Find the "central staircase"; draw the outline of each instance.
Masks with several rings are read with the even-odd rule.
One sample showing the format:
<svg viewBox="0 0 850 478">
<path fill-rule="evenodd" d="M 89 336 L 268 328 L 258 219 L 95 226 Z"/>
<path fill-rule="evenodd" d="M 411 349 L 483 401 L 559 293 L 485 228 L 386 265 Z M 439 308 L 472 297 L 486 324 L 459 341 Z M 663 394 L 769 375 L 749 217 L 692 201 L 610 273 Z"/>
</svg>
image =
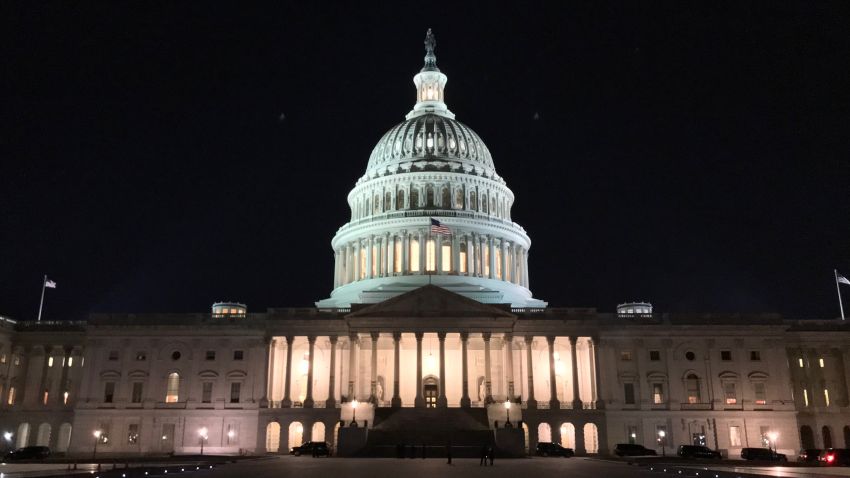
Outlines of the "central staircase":
<svg viewBox="0 0 850 478">
<path fill-rule="evenodd" d="M 409 457 L 412 446 L 417 458 L 421 458 L 423 444 L 426 448 L 426 455 L 432 457 L 445 456 L 447 444 L 451 443 L 453 456 L 458 457 L 478 457 L 482 446 L 495 446 L 493 431 L 488 428 L 487 410 L 483 408 L 379 408 L 375 409 L 374 427 L 368 431 L 366 447 L 358 454 L 362 456 L 385 457 L 396 457 L 399 452 L 399 445 L 405 445 L 404 454 Z"/>
</svg>

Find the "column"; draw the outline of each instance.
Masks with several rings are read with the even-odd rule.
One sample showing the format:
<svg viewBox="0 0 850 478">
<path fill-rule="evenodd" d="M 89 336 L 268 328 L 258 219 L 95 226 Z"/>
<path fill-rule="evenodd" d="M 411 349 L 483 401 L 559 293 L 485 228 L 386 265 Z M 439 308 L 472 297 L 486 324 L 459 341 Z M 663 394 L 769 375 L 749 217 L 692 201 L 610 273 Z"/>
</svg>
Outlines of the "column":
<svg viewBox="0 0 850 478">
<path fill-rule="evenodd" d="M 415 408 L 424 408 L 425 404 L 422 394 L 422 342 L 424 334 L 421 332 L 416 332 L 415 334 L 417 345 L 416 372 L 416 392 L 414 404 Z"/>
<path fill-rule="evenodd" d="M 495 257 L 495 240 L 492 236 L 488 236 L 488 242 L 487 246 L 489 250 L 489 273 L 488 277 L 491 279 L 496 279 L 496 271 L 495 264 L 496 266 Z"/>
<path fill-rule="evenodd" d="M 491 371 L 490 344 L 491 333 L 484 333 L 483 337 L 485 349 L 484 348 L 485 358 L 485 402 L 488 403 L 492 402 L 492 394 Z"/>
<path fill-rule="evenodd" d="M 529 251 L 525 249 L 524 253 L 523 268 L 523 275 L 525 283 L 525 288 L 529 288 L 530 281 L 529 276 L 528 261 Z"/>
<path fill-rule="evenodd" d="M 371 351 L 370 374 L 370 396 L 369 400 L 377 406 L 378 405 L 377 388 L 377 365 L 378 347 L 377 349 L 379 334 L 378 332 L 373 332 L 370 334 L 371 340 Z"/>
<path fill-rule="evenodd" d="M 442 267 L 442 248 L 443 236 L 438 234 L 433 237 L 435 249 L 435 274 L 443 274 Z"/>
<path fill-rule="evenodd" d="M 582 402 L 580 396 L 579 389 L 576 346 L 577 344 L 577 337 L 568 337 L 570 346 L 571 360 L 571 371 L 573 395 L 572 404 L 573 409 L 582 409 Z"/>
<path fill-rule="evenodd" d="M 303 404 L 304 408 L 313 408 L 314 402 L 312 394 L 313 390 L 314 364 L 314 349 L 316 337 L 314 336 L 308 336 L 308 366 L 307 387 L 306 396 Z"/>
<path fill-rule="evenodd" d="M 467 254 L 467 276 L 475 276 L 474 259 L 476 256 L 474 252 L 474 247 L 470 236 L 465 236 L 464 240 L 466 244 Z"/>
<path fill-rule="evenodd" d="M 357 281 L 360 280 L 360 273 L 361 263 L 360 256 L 362 252 L 360 245 L 360 240 L 358 239 L 354 246 L 354 274 L 353 281 Z"/>
<path fill-rule="evenodd" d="M 426 268 L 427 270 L 426 261 L 426 255 L 427 245 L 425 242 L 427 237 L 421 232 L 423 231 L 418 231 L 419 252 L 420 258 L 419 265 L 421 274 L 427 273 Z"/>
<path fill-rule="evenodd" d="M 446 332 L 439 332 L 438 334 L 440 359 L 440 366 L 439 370 L 440 376 L 439 378 L 440 382 L 439 395 L 437 401 L 437 407 L 443 408 L 447 408 L 447 399 L 445 391 L 446 387 L 445 375 L 445 346 Z"/>
<path fill-rule="evenodd" d="M 456 234 L 452 234 L 451 238 L 452 262 L 451 267 L 451 271 L 455 274 L 460 275 L 461 268 L 460 261 L 460 240 Z"/>
<path fill-rule="evenodd" d="M 394 408 L 398 408 L 402 405 L 400 397 L 400 345 L 401 333 L 397 332 L 393 333 L 394 351 L 394 370 L 393 391 L 393 395 L 391 405 Z"/>
<path fill-rule="evenodd" d="M 270 337 L 266 337 L 265 339 L 268 346 L 268 350 L 267 359 L 265 365 L 266 385 L 263 396 L 260 401 L 260 406 L 262 407 L 265 402 L 265 407 L 272 408 L 274 407 L 273 402 L 274 372 L 274 366 L 275 352 L 277 341 Z M 270 407 L 269 403 L 273 403 Z"/>
<path fill-rule="evenodd" d="M 600 339 L 597 337 L 591 339 L 589 343 L 592 353 L 590 354 L 592 363 L 591 365 L 593 374 L 591 374 L 592 380 L 592 397 L 594 401 L 594 406 L 596 409 L 600 409 L 604 408 L 604 401 L 601 396 L 599 388 L 600 381 L 599 360 L 598 361 L 599 353 L 599 345 Z"/>
<path fill-rule="evenodd" d="M 282 403 L 282 407 L 286 408 L 290 408 L 292 404 L 290 393 L 291 383 L 292 355 L 294 337 L 290 335 L 286 337 L 287 348 L 285 378 L 284 389 L 284 397 Z"/>
<path fill-rule="evenodd" d="M 471 406 L 471 402 L 468 391 L 468 333 L 462 331 L 460 335 L 462 347 L 462 388 L 461 407 L 468 408 Z"/>
<path fill-rule="evenodd" d="M 357 371 L 356 367 L 357 353 L 356 349 L 358 338 L 357 333 L 351 333 L 349 336 L 349 378 L 348 397 L 349 401 L 356 399 L 356 383 Z"/>
<path fill-rule="evenodd" d="M 387 237 L 387 255 L 386 276 L 393 276 L 395 272 L 395 268 L 394 264 L 397 259 L 395 256 L 395 246 L 396 236 L 390 236 L 388 232 Z"/>
<path fill-rule="evenodd" d="M 537 409 L 537 403 L 534 397 L 533 360 L 532 362 L 533 356 L 532 354 L 533 336 L 525 336 L 524 338 L 527 360 L 527 374 L 528 386 L 527 409 Z"/>
<path fill-rule="evenodd" d="M 400 231 L 402 238 L 401 236 L 402 244 L 402 275 L 409 274 L 409 236 L 406 230 Z"/>
<path fill-rule="evenodd" d="M 557 390 L 556 377 L 554 353 L 554 348 L 555 336 L 548 336 L 547 340 L 549 351 L 549 365 L 550 387 L 550 409 L 556 409 L 560 408 L 560 403 L 557 397 Z"/>
<path fill-rule="evenodd" d="M 373 249 L 374 239 L 371 235 L 366 242 L 366 269 L 365 278 L 370 280 L 373 276 Z"/>
<path fill-rule="evenodd" d="M 330 357 L 329 383 L 328 388 L 328 396 L 325 407 L 328 408 L 335 408 L 336 404 L 335 395 L 335 381 L 336 347 L 338 340 L 337 336 L 332 335 L 329 337 L 331 346 Z"/>
<path fill-rule="evenodd" d="M 515 395 L 514 388 L 513 352 L 513 346 L 512 342 L 513 338 L 512 334 L 508 333 L 504 334 L 505 351 L 506 355 L 505 360 L 507 387 L 507 399 L 512 401 Z"/>
<path fill-rule="evenodd" d="M 508 246 L 506 241 L 503 238 L 500 242 L 500 247 L 501 251 L 500 256 L 501 280 L 506 281 L 508 280 L 509 276 L 507 269 L 507 250 Z"/>
<path fill-rule="evenodd" d="M 472 233 L 469 239 L 469 246 L 473 252 L 471 259 L 470 276 L 480 276 L 480 250 L 478 236 L 476 233 Z"/>
</svg>

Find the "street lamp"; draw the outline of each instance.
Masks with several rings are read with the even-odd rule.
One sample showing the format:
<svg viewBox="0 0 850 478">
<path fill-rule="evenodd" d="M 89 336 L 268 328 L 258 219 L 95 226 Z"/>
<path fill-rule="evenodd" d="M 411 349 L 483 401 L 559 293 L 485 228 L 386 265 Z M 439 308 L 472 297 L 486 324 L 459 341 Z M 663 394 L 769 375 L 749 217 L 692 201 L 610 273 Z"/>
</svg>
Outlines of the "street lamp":
<svg viewBox="0 0 850 478">
<path fill-rule="evenodd" d="M 662 456 L 666 456 L 666 452 L 665 448 L 666 442 L 665 438 L 667 433 L 663 430 L 659 430 L 658 433 L 658 440 L 661 445 L 662 449 Z"/>
<path fill-rule="evenodd" d="M 776 442 L 778 438 L 778 433 L 774 431 L 772 431 L 767 434 L 769 439 L 773 446 L 773 450 L 774 454 L 778 451 L 777 450 Z"/>
<path fill-rule="evenodd" d="M 6 448 L 10 450 L 12 449 L 11 445 L 13 434 L 13 433 L 9 431 L 5 431 L 7 432 L 4 432 L 3 436 L 6 442 Z"/>
<path fill-rule="evenodd" d="M 510 417 L 510 412 L 511 404 L 510 400 L 506 400 L 504 403 L 504 408 L 505 406 L 507 416 L 506 427 L 510 427 L 511 426 Z"/>
<path fill-rule="evenodd" d="M 208 438 L 208 429 L 205 427 L 201 427 L 198 431 L 200 442 L 200 453 L 203 457 L 204 449 L 204 444 L 205 442 Z"/>
<path fill-rule="evenodd" d="M 99 442 L 102 435 L 102 431 L 100 430 L 95 430 L 93 433 L 94 438 L 95 438 L 93 450 L 92 460 L 95 461 L 96 457 L 96 453 L 98 442 Z"/>
<path fill-rule="evenodd" d="M 350 425 L 350 426 L 355 427 L 357 427 L 356 414 L 356 410 L 359 405 L 359 403 L 356 399 L 351 402 L 351 403 L 353 415 L 352 421 Z"/>
</svg>

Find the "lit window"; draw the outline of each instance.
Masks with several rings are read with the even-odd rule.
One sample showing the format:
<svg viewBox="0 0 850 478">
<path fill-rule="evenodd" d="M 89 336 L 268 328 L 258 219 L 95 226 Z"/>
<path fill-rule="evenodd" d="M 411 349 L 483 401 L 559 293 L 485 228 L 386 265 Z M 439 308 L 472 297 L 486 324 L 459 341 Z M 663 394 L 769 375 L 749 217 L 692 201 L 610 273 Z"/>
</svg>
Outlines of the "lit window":
<svg viewBox="0 0 850 478">
<path fill-rule="evenodd" d="M 179 374 L 174 372 L 168 375 L 167 384 L 167 390 L 165 402 L 168 403 L 174 403 L 178 402 L 179 394 L 179 385 L 180 381 Z"/>
<path fill-rule="evenodd" d="M 66 390 L 63 394 L 63 404 L 66 405 L 68 404 L 69 398 L 69 392 L 67 391 Z"/>
<path fill-rule="evenodd" d="M 485 242 L 483 249 L 482 259 L 483 263 L 483 273 L 485 277 L 489 277 L 490 271 L 490 250 L 489 246 Z"/>
<path fill-rule="evenodd" d="M 360 268 L 359 279 L 364 279 L 366 276 L 366 263 L 367 255 L 365 249 L 360 249 L 358 253 L 360 262 Z"/>
<path fill-rule="evenodd" d="M 401 273 L 402 261 L 402 243 L 400 238 L 396 238 L 394 242 L 393 268 L 394 273 Z"/>
<path fill-rule="evenodd" d="M 824 394 L 825 404 L 828 408 L 830 405 L 830 398 L 828 389 L 824 388 L 823 392 Z"/>
<path fill-rule="evenodd" d="M 68 360 L 67 364 L 69 368 L 73 366 L 74 357 L 69 357 Z"/>
<path fill-rule="evenodd" d="M 468 272 L 467 267 L 467 259 L 468 261 L 467 252 L 467 247 L 466 243 L 461 243 L 460 245 L 458 269 L 461 274 L 465 274 Z"/>
<path fill-rule="evenodd" d="M 410 272 L 420 272 L 420 250 L 419 243 L 418 239 L 413 238 L 409 242 L 409 264 Z"/>
<path fill-rule="evenodd" d="M 652 384 L 653 390 L 653 404 L 660 404 L 664 403 L 663 384 L 659 383 L 654 383 L 656 384 Z"/>
<path fill-rule="evenodd" d="M 7 360 L 7 358 L 6 354 L 2 354 L 1 356 L 0 354 L 0 364 L 5 364 Z"/>
<path fill-rule="evenodd" d="M 9 405 L 13 405 L 15 404 L 15 400 L 16 388 L 14 387 L 10 387 L 8 395 L 7 404 Z"/>
<path fill-rule="evenodd" d="M 13 364 L 17 366 L 20 365 L 20 356 L 15 355 L 13 359 Z"/>
<path fill-rule="evenodd" d="M 756 382 L 753 384 L 754 390 L 755 400 L 755 404 L 760 405 L 766 405 L 766 387 L 764 382 Z"/>
<path fill-rule="evenodd" d="M 441 250 L 441 268 L 443 272 L 450 272 L 451 270 L 452 256 L 452 252 L 451 245 L 443 244 Z"/>
<path fill-rule="evenodd" d="M 741 447 L 741 432 L 739 426 L 729 426 L 730 444 L 731 447 Z"/>
<path fill-rule="evenodd" d="M 377 245 L 376 244 L 372 246 L 371 262 L 370 269 L 372 277 L 377 276 L 378 250 Z"/>
<path fill-rule="evenodd" d="M 798 357 L 798 364 L 800 368 L 804 368 L 804 360 L 801 356 L 799 359 Z"/>
<path fill-rule="evenodd" d="M 436 255 L 435 242 L 432 238 L 426 241 L 426 272 L 432 272 L 436 270 Z"/>
<path fill-rule="evenodd" d="M 49 390 L 45 389 L 43 392 L 43 397 L 42 399 L 43 405 L 47 405 L 48 404 L 49 396 Z"/>
<path fill-rule="evenodd" d="M 726 382 L 723 386 L 725 398 L 725 403 L 729 405 L 737 404 L 736 386 L 734 382 Z"/>
<path fill-rule="evenodd" d="M 128 444 L 133 445 L 137 444 L 139 436 L 139 424 L 130 424 L 128 428 Z"/>
<path fill-rule="evenodd" d="M 48 362 L 48 367 L 52 367 L 54 362 L 54 359 L 51 355 L 48 359 L 47 364 Z"/>
<path fill-rule="evenodd" d="M 823 358 L 819 358 L 819 366 L 820 368 L 824 368 L 825 365 L 824 360 Z"/>
<path fill-rule="evenodd" d="M 502 275 L 501 258 L 502 258 L 501 249 L 496 248 L 495 253 L 495 277 L 498 279 L 502 279 Z"/>
<path fill-rule="evenodd" d="M 808 407 L 809 405 L 809 401 L 807 389 L 803 389 L 803 392 L 804 406 Z"/>
<path fill-rule="evenodd" d="M 62 358 L 62 362 L 61 367 L 63 367 L 64 369 L 66 362 L 66 357 L 63 356 Z"/>
<path fill-rule="evenodd" d="M 620 353 L 620 357 L 621 361 L 631 361 L 632 359 L 632 352 L 630 351 L 621 351 Z"/>
</svg>

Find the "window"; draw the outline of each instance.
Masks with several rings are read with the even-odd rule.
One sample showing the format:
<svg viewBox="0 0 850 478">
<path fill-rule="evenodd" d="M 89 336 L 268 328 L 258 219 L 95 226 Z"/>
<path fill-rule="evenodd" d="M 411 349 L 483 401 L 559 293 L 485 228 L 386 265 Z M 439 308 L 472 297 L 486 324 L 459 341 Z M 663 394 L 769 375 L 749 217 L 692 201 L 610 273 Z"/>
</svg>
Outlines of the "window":
<svg viewBox="0 0 850 478">
<path fill-rule="evenodd" d="M 734 382 L 727 382 L 723 384 L 723 386 L 725 399 L 725 403 L 730 405 L 737 404 L 736 386 Z"/>
<path fill-rule="evenodd" d="M 767 426 L 760 426 L 760 434 L 762 446 L 769 449 L 772 445 L 770 438 L 770 428 Z"/>
<path fill-rule="evenodd" d="M 202 403 L 211 403 L 213 384 L 212 382 L 204 382 L 202 386 Z"/>
<path fill-rule="evenodd" d="M 135 358 L 136 361 L 146 361 L 146 353 L 144 352 L 137 352 Z"/>
<path fill-rule="evenodd" d="M 20 365 L 20 356 L 15 355 L 13 358 L 13 364 L 16 366 Z"/>
<path fill-rule="evenodd" d="M 634 385 L 633 383 L 624 383 L 624 399 L 625 397 L 624 403 L 631 405 L 635 404 L 635 400 Z"/>
<path fill-rule="evenodd" d="M 450 272 L 452 269 L 452 252 L 451 245 L 447 244 L 443 244 L 441 247 L 441 270 L 444 272 Z"/>
<path fill-rule="evenodd" d="M 114 394 L 115 390 L 115 382 L 106 382 L 104 390 L 104 403 L 113 403 Z"/>
<path fill-rule="evenodd" d="M 172 360 L 176 361 L 180 359 L 181 357 L 181 353 L 178 351 L 174 351 L 171 356 Z"/>
<path fill-rule="evenodd" d="M 482 252 L 481 257 L 482 255 L 483 269 L 483 275 L 488 278 L 490 274 L 490 249 L 489 245 L 485 243 L 482 248 Z"/>
<path fill-rule="evenodd" d="M 119 357 L 119 352 L 115 350 L 111 351 L 110 351 L 108 355 L 108 360 L 111 361 L 117 361 Z"/>
<path fill-rule="evenodd" d="M 209 350 L 205 352 L 205 360 L 210 361 L 211 361 L 215 360 L 216 356 L 216 352 L 213 350 Z"/>
<path fill-rule="evenodd" d="M 822 357 L 818 359 L 820 369 L 825 367 L 824 358 L 823 359 Z"/>
<path fill-rule="evenodd" d="M 409 272 L 420 272 L 420 251 L 419 242 L 417 238 L 412 238 L 409 242 Z"/>
<path fill-rule="evenodd" d="M 244 354 L 242 350 L 235 350 L 233 354 L 233 360 L 241 361 L 243 358 Z"/>
<path fill-rule="evenodd" d="M 623 361 L 631 361 L 632 359 L 632 352 L 630 351 L 621 351 L 620 354 L 620 360 Z"/>
<path fill-rule="evenodd" d="M 804 387 L 803 392 L 804 406 L 808 407 L 809 405 L 809 400 L 807 388 L 806 390 Z"/>
<path fill-rule="evenodd" d="M 798 361 L 799 368 L 804 368 L 804 360 L 801 356 L 800 358 L 799 356 Z"/>
<path fill-rule="evenodd" d="M 766 405 L 766 387 L 764 382 L 753 382 L 754 392 L 755 404 L 760 405 Z"/>
<path fill-rule="evenodd" d="M 131 403 L 142 403 L 143 386 L 143 382 L 134 382 L 132 385 Z"/>
<path fill-rule="evenodd" d="M 44 406 L 48 404 L 49 396 L 49 390 L 44 388 L 42 400 Z"/>
<path fill-rule="evenodd" d="M 761 359 L 760 355 L 760 351 L 756 350 L 752 350 L 751 352 L 750 350 L 750 360 L 753 361 L 760 361 Z"/>
<path fill-rule="evenodd" d="M 50 357 L 48 357 L 47 363 L 48 367 L 53 367 L 54 359 L 51 355 Z"/>
<path fill-rule="evenodd" d="M 66 390 L 63 394 L 63 405 L 67 405 L 69 400 L 69 392 L 67 391 Z"/>
<path fill-rule="evenodd" d="M 73 366 L 74 357 L 69 357 L 68 360 L 67 364 L 69 368 Z"/>
<path fill-rule="evenodd" d="M 669 434 L 667 433 L 666 426 L 662 425 L 656 425 L 656 439 L 659 446 L 668 446 Z"/>
<path fill-rule="evenodd" d="M 628 428 L 628 434 L 627 438 L 629 444 L 636 444 L 637 442 L 637 427 L 633 425 L 629 425 Z"/>
<path fill-rule="evenodd" d="M 650 361 L 660 361 L 660 351 L 656 350 L 650 350 L 649 355 Z"/>
<path fill-rule="evenodd" d="M 436 260 L 435 253 L 436 255 L 435 242 L 433 239 L 428 239 L 426 242 L 426 271 L 431 272 L 436 271 Z"/>
<path fill-rule="evenodd" d="M 467 267 L 467 245 L 465 241 L 460 243 L 459 250 L 459 260 L 458 269 L 461 274 L 465 274 L 468 272 Z"/>
<path fill-rule="evenodd" d="M 495 279 L 502 279 L 502 273 L 501 260 L 502 258 L 501 253 L 501 249 L 497 246 L 495 250 Z"/>
<path fill-rule="evenodd" d="M 15 403 L 15 397 L 16 389 L 13 385 L 12 387 L 10 387 L 7 400 L 7 404 L 10 405 L 14 405 Z"/>
<path fill-rule="evenodd" d="M 686 379 L 686 387 L 687 397 L 688 403 L 694 404 L 701 403 L 700 386 L 700 381 L 697 375 L 693 374 L 689 374 Z"/>
<path fill-rule="evenodd" d="M 128 433 L 127 440 L 128 444 L 132 445 L 136 445 L 138 443 L 139 433 L 139 424 L 130 424 L 128 427 Z"/>
<path fill-rule="evenodd" d="M 663 384 L 659 383 L 652 384 L 653 394 L 653 404 L 663 404 L 665 400 L 664 397 Z"/>
<path fill-rule="evenodd" d="M 741 431 L 739 426 L 730 426 L 729 429 L 730 447 L 741 447 Z"/>
<path fill-rule="evenodd" d="M 695 353 L 691 351 L 687 351 L 685 354 L 685 358 L 689 361 L 693 361 L 695 358 Z"/>
<path fill-rule="evenodd" d="M 730 350 L 722 350 L 721 353 L 721 360 L 724 361 L 731 361 L 732 359 L 732 354 Z"/>
<path fill-rule="evenodd" d="M 5 364 L 7 360 L 7 358 L 6 354 L 0 354 L 0 364 Z"/>
<path fill-rule="evenodd" d="M 241 383 L 237 382 L 231 383 L 230 398 L 230 403 L 239 403 L 240 399 Z"/>
<path fill-rule="evenodd" d="M 178 402 L 179 396 L 179 390 L 180 378 L 178 373 L 174 372 L 168 375 L 167 384 L 167 391 L 165 401 L 167 403 L 174 403 Z"/>
<path fill-rule="evenodd" d="M 397 274 L 401 273 L 402 265 L 402 241 L 400 237 L 396 237 L 394 241 L 393 252 L 393 272 Z"/>
<path fill-rule="evenodd" d="M 829 392 L 827 388 L 824 388 L 823 390 L 824 396 L 825 404 L 828 408 L 830 405 L 830 399 Z"/>
</svg>

